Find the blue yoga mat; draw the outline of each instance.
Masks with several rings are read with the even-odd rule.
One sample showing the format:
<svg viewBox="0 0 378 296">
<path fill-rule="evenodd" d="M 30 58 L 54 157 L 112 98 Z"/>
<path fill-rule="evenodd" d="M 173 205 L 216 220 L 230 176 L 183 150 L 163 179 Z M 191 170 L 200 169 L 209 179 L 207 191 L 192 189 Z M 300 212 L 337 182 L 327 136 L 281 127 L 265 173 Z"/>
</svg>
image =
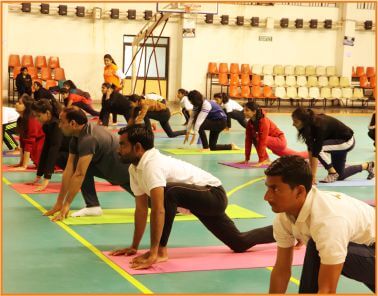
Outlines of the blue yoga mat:
<svg viewBox="0 0 378 296">
<path fill-rule="evenodd" d="M 320 187 L 348 187 L 367 186 L 375 186 L 375 179 L 368 180 L 366 179 L 345 179 L 347 180 L 332 182 L 334 183 L 322 183 L 318 182 L 317 186 Z"/>
</svg>

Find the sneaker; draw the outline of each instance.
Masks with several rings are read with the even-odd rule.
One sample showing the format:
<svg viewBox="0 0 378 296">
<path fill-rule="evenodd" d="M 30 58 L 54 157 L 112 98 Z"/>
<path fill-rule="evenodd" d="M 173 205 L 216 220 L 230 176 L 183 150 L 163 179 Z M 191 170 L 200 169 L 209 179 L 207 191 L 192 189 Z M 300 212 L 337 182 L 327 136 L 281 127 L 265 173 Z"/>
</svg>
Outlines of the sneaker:
<svg viewBox="0 0 378 296">
<path fill-rule="evenodd" d="M 368 165 L 367 169 L 368 173 L 367 179 L 370 180 L 374 178 L 375 177 L 375 173 L 374 166 L 375 166 L 373 161 L 371 162 L 369 162 Z"/>
<path fill-rule="evenodd" d="M 322 183 L 332 183 L 338 180 L 339 176 L 339 174 L 337 173 L 329 173 L 326 178 L 325 178 L 322 180 L 318 182 Z"/>
<path fill-rule="evenodd" d="M 92 216 L 100 216 L 102 215 L 102 211 L 101 207 L 97 206 L 99 207 L 94 207 L 84 208 L 71 214 L 71 217 L 75 217 Z"/>
</svg>

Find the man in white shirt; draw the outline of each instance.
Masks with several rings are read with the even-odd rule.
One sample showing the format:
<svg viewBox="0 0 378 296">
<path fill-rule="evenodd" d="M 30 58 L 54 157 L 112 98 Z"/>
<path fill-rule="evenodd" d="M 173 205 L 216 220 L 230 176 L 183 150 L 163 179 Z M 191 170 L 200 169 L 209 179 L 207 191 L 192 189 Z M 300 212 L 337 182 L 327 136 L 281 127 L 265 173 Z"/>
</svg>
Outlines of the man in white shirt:
<svg viewBox="0 0 378 296">
<path fill-rule="evenodd" d="M 135 228 L 132 245 L 128 248 L 115 251 L 111 255 L 131 255 L 136 253 L 144 232 L 147 220 L 148 210 L 148 201 L 150 197 L 151 205 L 150 223 L 151 239 L 150 251 L 131 260 L 131 267 L 135 269 L 149 268 L 154 263 L 168 260 L 167 245 L 177 207 L 188 209 L 193 214 L 220 240 L 236 252 L 243 252 L 257 244 L 273 242 L 272 226 L 241 232 L 237 229 L 233 221 L 226 215 L 225 210 L 227 206 L 227 197 L 220 180 L 209 173 L 189 163 L 163 155 L 154 146 L 154 136 L 152 131 L 143 125 L 132 125 L 119 130 L 120 138 L 119 152 L 122 162 L 131 164 L 129 168 L 131 189 L 135 196 L 136 207 L 135 214 Z"/>
<path fill-rule="evenodd" d="M 277 215 L 273 225 L 274 233 L 278 248 L 276 262 L 271 275 L 270 286 L 270 293 L 285 293 L 291 274 L 291 267 L 295 242 L 297 240 L 307 244 L 306 253 L 301 278 L 299 293 L 336 293 L 338 281 L 341 274 L 358 281 L 362 282 L 375 292 L 375 212 L 374 208 L 361 201 L 341 193 L 321 191 L 312 186 L 312 173 L 308 164 L 302 157 L 290 155 L 282 157 L 273 162 L 265 171 L 267 191 L 265 195 L 265 199 Z"/>
</svg>

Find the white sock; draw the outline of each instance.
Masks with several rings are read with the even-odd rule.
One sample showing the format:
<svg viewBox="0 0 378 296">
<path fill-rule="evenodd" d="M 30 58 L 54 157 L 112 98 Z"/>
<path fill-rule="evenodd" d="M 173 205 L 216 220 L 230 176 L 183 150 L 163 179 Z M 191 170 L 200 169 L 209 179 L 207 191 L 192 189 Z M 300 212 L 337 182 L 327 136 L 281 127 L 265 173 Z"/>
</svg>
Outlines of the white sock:
<svg viewBox="0 0 378 296">
<path fill-rule="evenodd" d="M 72 215 L 71 213 L 71 217 L 75 217 L 90 216 L 101 216 L 102 214 L 102 210 L 100 206 L 96 206 L 98 207 L 91 207 L 87 208 L 87 207 L 75 212 Z"/>
</svg>

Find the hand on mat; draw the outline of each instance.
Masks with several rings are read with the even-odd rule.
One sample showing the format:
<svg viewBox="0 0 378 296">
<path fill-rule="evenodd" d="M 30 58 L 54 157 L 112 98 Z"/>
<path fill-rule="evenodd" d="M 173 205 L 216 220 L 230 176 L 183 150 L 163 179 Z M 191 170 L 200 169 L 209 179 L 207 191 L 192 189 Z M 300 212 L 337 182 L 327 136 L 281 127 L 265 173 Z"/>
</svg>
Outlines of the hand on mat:
<svg viewBox="0 0 378 296">
<path fill-rule="evenodd" d="M 130 262 L 130 267 L 134 269 L 146 269 L 153 265 L 157 260 L 157 255 L 152 255 L 149 251 L 139 256 L 134 257 Z"/>
<path fill-rule="evenodd" d="M 69 205 L 63 205 L 62 210 L 61 208 L 60 213 L 52 218 L 51 221 L 55 222 L 59 221 L 63 221 L 64 219 L 68 217 L 69 209 Z"/>
<path fill-rule="evenodd" d="M 132 247 L 128 247 L 130 248 L 126 248 L 112 251 L 110 254 L 112 256 L 117 256 L 124 255 L 128 256 L 135 255 L 137 253 L 137 249 L 136 249 Z"/>
<path fill-rule="evenodd" d="M 60 203 L 56 203 L 52 209 L 48 211 L 43 214 L 45 216 L 50 216 L 60 211 L 62 207 L 62 204 Z"/>
<path fill-rule="evenodd" d="M 269 159 L 265 160 L 261 162 L 259 162 L 255 164 L 251 165 L 251 167 L 260 167 L 265 165 L 269 165 L 271 163 Z"/>
<path fill-rule="evenodd" d="M 35 188 L 34 191 L 36 192 L 43 191 L 48 186 L 49 182 L 49 180 L 48 179 L 44 179 L 40 184 L 40 185 Z"/>
<path fill-rule="evenodd" d="M 23 166 L 16 166 L 18 167 L 14 167 L 10 170 L 15 171 L 22 171 L 27 170 L 27 167 Z"/>
</svg>

